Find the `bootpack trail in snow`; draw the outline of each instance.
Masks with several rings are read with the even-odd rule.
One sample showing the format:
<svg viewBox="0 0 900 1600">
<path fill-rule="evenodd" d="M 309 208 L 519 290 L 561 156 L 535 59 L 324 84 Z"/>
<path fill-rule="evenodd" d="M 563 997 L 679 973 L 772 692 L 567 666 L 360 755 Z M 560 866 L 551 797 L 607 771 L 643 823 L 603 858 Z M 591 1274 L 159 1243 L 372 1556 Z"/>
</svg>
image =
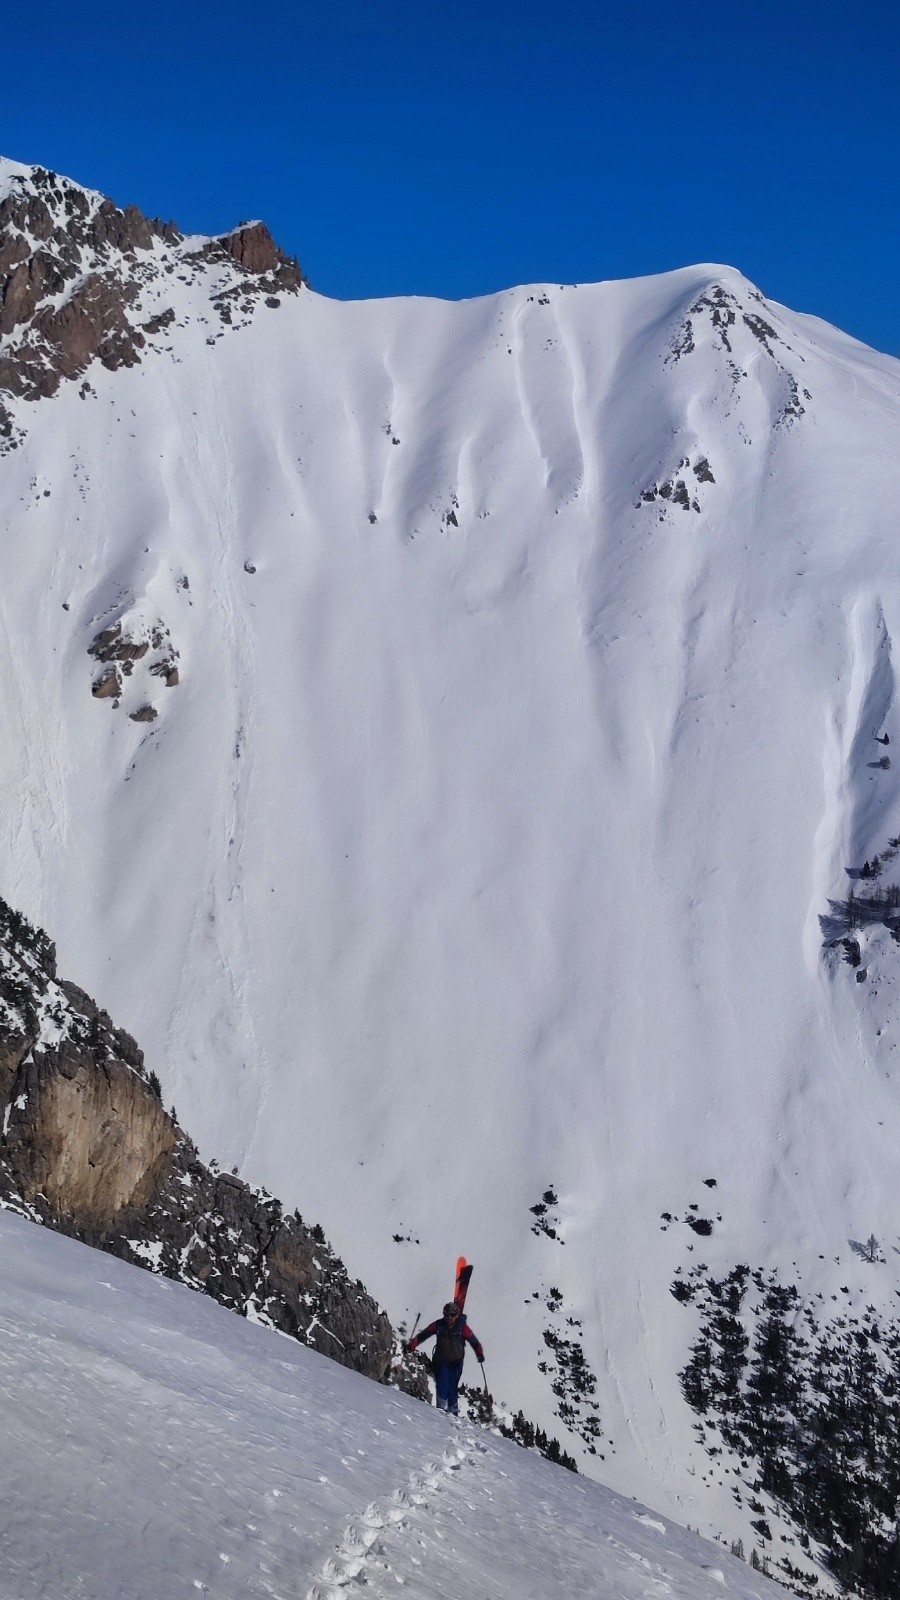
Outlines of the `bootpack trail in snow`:
<svg viewBox="0 0 900 1600">
<path fill-rule="evenodd" d="M 398 1540 L 407 1545 L 415 1540 L 424 1550 L 427 1546 L 426 1532 L 435 1498 L 449 1487 L 459 1495 L 456 1477 L 463 1468 L 475 1466 L 487 1450 L 487 1445 L 470 1432 L 465 1432 L 456 1444 L 449 1444 L 438 1462 L 428 1461 L 412 1472 L 406 1482 L 390 1496 L 371 1502 L 360 1515 L 351 1517 L 334 1552 L 323 1564 L 320 1575 L 308 1590 L 307 1600 L 341 1600 L 350 1584 L 366 1585 L 374 1600 L 381 1600 L 386 1593 L 383 1584 L 403 1582 L 394 1572 L 391 1559 L 392 1547 Z M 420 1558 L 412 1557 L 415 1565 Z"/>
</svg>

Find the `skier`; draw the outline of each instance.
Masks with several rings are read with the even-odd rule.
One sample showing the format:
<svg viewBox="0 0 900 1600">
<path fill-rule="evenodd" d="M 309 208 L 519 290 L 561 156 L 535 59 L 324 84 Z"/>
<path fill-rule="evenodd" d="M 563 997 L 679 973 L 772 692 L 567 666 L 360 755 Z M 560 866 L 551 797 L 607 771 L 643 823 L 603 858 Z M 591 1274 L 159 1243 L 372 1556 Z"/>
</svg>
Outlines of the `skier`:
<svg viewBox="0 0 900 1600">
<path fill-rule="evenodd" d="M 435 1378 L 437 1408 L 458 1415 L 458 1389 L 463 1366 L 466 1341 L 471 1344 L 480 1363 L 484 1362 L 484 1351 L 477 1337 L 467 1324 L 465 1316 L 456 1303 L 451 1301 L 445 1304 L 442 1318 L 433 1322 L 418 1335 L 410 1340 L 407 1349 L 415 1352 L 420 1342 L 434 1336 L 436 1340 L 432 1361 L 432 1368 Z"/>
</svg>

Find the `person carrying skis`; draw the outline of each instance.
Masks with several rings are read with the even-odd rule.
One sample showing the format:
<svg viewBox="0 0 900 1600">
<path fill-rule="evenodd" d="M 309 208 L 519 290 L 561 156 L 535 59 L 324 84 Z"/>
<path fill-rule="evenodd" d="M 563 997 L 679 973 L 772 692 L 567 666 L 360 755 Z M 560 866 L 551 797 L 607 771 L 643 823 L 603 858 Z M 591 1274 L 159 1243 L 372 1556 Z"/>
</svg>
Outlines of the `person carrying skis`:
<svg viewBox="0 0 900 1600">
<path fill-rule="evenodd" d="M 443 1316 L 429 1325 L 416 1337 L 410 1338 L 407 1348 L 412 1352 L 416 1350 L 420 1342 L 434 1336 L 436 1341 L 432 1359 L 432 1366 L 436 1387 L 436 1407 L 454 1415 L 458 1415 L 458 1389 L 464 1361 L 466 1341 L 471 1344 L 480 1363 L 484 1362 L 484 1351 L 477 1337 L 468 1325 L 465 1316 L 455 1302 L 447 1302 L 443 1309 Z"/>
</svg>

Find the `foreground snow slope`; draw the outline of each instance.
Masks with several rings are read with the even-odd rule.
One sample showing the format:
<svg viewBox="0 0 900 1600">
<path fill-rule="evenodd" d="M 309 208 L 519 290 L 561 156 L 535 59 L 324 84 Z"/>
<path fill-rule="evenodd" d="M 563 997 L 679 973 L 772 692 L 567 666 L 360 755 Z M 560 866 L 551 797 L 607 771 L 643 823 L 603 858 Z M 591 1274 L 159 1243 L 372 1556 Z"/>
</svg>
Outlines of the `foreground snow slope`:
<svg viewBox="0 0 900 1600">
<path fill-rule="evenodd" d="M 402 1594 L 422 1600 L 593 1597 L 636 1600 L 650 1594 L 680 1600 L 764 1600 L 776 1587 L 713 1545 L 472 1425 L 456 1425 L 184 1290 L 4 1213 L 0 1217 L 4 1270 L 0 1325 L 0 1390 L 3 1406 L 2 1482 L 4 1545 L 0 1590 L 3 1600 L 66 1600 L 73 1595 L 158 1600 L 194 1595 L 327 1599 L 362 1583 L 374 1600 Z"/>
<path fill-rule="evenodd" d="M 854 869 L 900 831 L 900 786 L 874 736 L 900 741 L 892 650 L 899 626 L 900 368 L 831 329 L 768 303 L 732 269 L 703 266 L 637 282 L 521 289 L 473 302 L 329 303 L 306 290 L 221 335 L 202 275 L 166 280 L 176 319 L 132 370 L 103 371 L 15 412 L 25 442 L 0 461 L 0 882 L 4 895 L 57 938 L 61 965 L 134 1033 L 201 1147 L 323 1222 L 338 1251 L 398 1318 L 440 1308 L 459 1249 L 478 1262 L 470 1308 L 495 1390 L 579 1449 L 559 1417 L 543 1332 L 582 1339 L 602 1417 L 600 1469 L 619 1487 L 703 1527 L 745 1533 L 725 1486 L 701 1480 L 677 1375 L 695 1325 L 668 1292 L 676 1266 L 797 1265 L 809 1291 L 891 1301 L 896 1276 L 847 1257 L 848 1239 L 893 1239 L 900 1168 L 895 947 L 885 933 L 863 934 L 863 981 L 823 954 L 819 919 Z M 166 688 L 156 645 L 123 680 L 122 706 L 92 698 L 94 637 L 114 624 L 177 653 L 179 683 Z M 152 317 L 166 298 L 155 279 L 142 280 L 136 314 Z M 681 1222 L 693 1204 L 714 1226 L 701 1245 Z M 551 1189 L 544 1233 L 530 1209 Z"/>
</svg>

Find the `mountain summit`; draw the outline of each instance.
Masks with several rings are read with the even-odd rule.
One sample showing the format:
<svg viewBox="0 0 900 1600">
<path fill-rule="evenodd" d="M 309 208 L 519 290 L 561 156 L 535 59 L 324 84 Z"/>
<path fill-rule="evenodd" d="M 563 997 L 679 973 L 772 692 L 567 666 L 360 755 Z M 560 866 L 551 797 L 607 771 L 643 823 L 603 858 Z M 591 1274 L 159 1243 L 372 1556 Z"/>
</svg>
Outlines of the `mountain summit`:
<svg viewBox="0 0 900 1600">
<path fill-rule="evenodd" d="M 96 359 L 108 370 L 136 364 L 144 353 L 164 347 L 166 331 L 175 321 L 170 284 L 200 280 L 217 323 L 227 326 L 250 313 L 259 296 L 274 304 L 280 293 L 295 293 L 304 281 L 298 264 L 280 252 L 263 223 L 246 223 L 218 239 L 186 239 L 174 224 L 147 219 L 134 205 L 121 210 L 111 201 L 43 168 L 0 162 L 0 440 L 14 437 L 5 397 L 33 400 L 54 394 L 61 380 L 80 377 Z"/>
<path fill-rule="evenodd" d="M 205 1150 L 324 1221 L 338 1251 L 399 1321 L 441 1305 L 459 1251 L 478 1262 L 471 1307 L 498 1392 L 549 1428 L 590 1472 L 684 1522 L 771 1551 L 789 1579 L 827 1561 L 844 1582 L 890 1570 L 892 1537 L 867 1495 L 873 1472 L 859 1439 L 888 1436 L 877 1416 L 858 1428 L 851 1351 L 867 1351 L 869 1392 L 890 1412 L 897 1258 L 900 766 L 893 652 L 900 627 L 896 534 L 900 484 L 900 364 L 773 302 L 732 268 L 705 265 L 635 282 L 531 286 L 456 305 L 419 299 L 341 304 L 317 296 L 256 229 L 208 242 L 141 219 L 40 170 L 3 168 L 1 375 L 9 446 L 0 466 L 5 581 L 0 599 L 0 892 L 56 938 L 61 967 L 127 1026 Z M 823 1439 L 823 1400 L 841 1390 L 849 1431 Z M 93 332 L 71 346 L 60 329 L 83 325 L 86 298 Z"/>
</svg>

